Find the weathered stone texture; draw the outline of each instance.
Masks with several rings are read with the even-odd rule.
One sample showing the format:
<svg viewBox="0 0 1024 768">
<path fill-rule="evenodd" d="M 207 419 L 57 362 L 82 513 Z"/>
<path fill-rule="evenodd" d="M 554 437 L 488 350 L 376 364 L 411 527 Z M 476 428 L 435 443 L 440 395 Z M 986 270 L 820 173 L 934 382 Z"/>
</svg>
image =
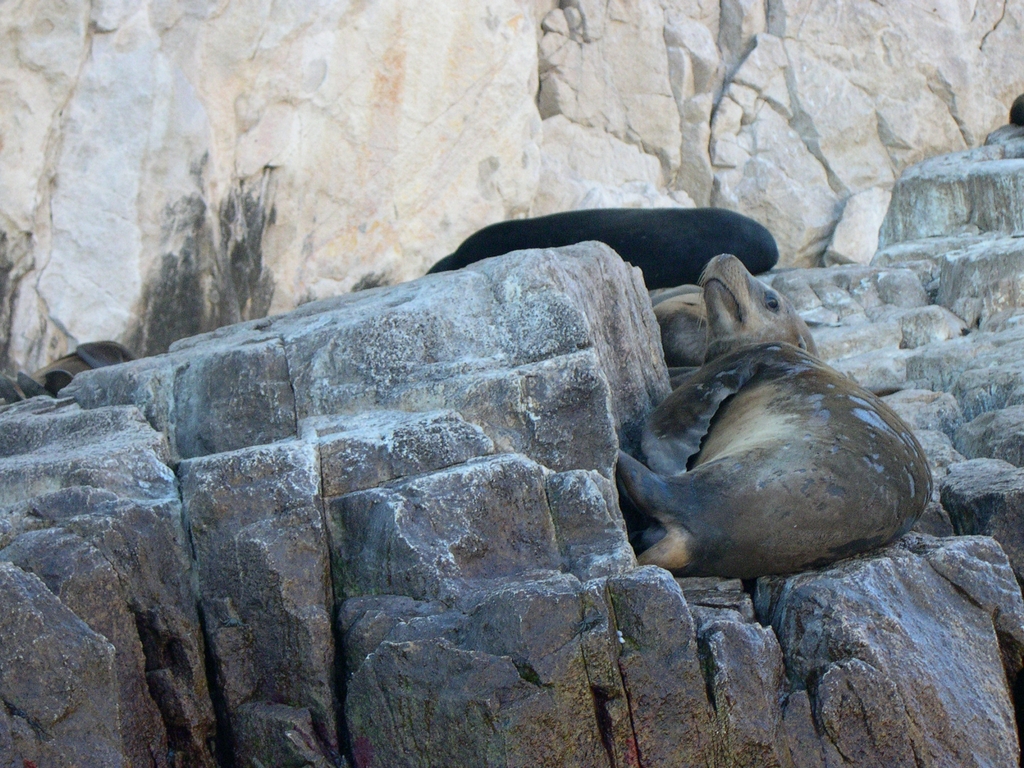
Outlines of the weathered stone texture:
<svg viewBox="0 0 1024 768">
<path fill-rule="evenodd" d="M 0 368 L 36 369 L 80 342 L 114 337 L 141 354 L 162 353 L 173 340 L 353 290 L 394 283 L 417 276 L 476 229 L 502 219 L 580 208 L 715 205 L 739 210 L 772 227 L 786 266 L 865 262 L 874 250 L 886 198 L 903 169 L 929 156 L 976 147 L 1006 120 L 1008 104 L 1024 89 L 1023 10 L 1018 0 L 952 0 L 935 9 L 799 0 L 645 0 L 609 3 L 592 0 L 499 0 L 487 6 L 429 5 L 409 0 L 380 5 L 269 6 L 250 0 L 194 8 L 149 0 L 127 3 L 18 4 L 0 14 L 0 76 L 8 106 L 0 121 Z M 1012 180 L 998 189 L 980 189 L 974 217 L 1012 216 Z M 1021 157 L 1020 142 L 1005 132 L 983 149 L 986 157 Z M 905 206 L 899 182 L 894 207 Z"/>
<path fill-rule="evenodd" d="M 196 566 L 200 605 L 214 673 L 228 719 L 233 747 L 245 753 L 274 754 L 255 750 L 250 740 L 259 737 L 258 708 L 240 712 L 245 705 L 272 704 L 290 707 L 301 717 L 311 718 L 324 760 L 338 753 L 334 667 L 335 650 L 331 628 L 332 595 L 316 452 L 305 442 L 285 442 L 181 462 L 179 469 L 184 507 Z"/>
<path fill-rule="evenodd" d="M 941 540 L 909 537 L 877 556 L 849 561 L 822 572 L 762 580 L 758 587 L 758 610 L 778 634 L 790 681 L 802 681 L 811 695 L 813 713 L 827 753 L 853 765 L 1011 765 L 1019 760 L 1019 745 L 1010 686 L 1021 669 L 1021 642 L 1024 637 L 1024 602 L 1005 556 L 993 540 L 981 537 Z M 978 677 L 977 666 L 998 669 L 1007 661 L 1007 675 Z M 936 666 L 935 654 L 942 655 L 948 662 Z M 949 621 L 935 623 L 935 615 L 949 616 Z"/>
</svg>

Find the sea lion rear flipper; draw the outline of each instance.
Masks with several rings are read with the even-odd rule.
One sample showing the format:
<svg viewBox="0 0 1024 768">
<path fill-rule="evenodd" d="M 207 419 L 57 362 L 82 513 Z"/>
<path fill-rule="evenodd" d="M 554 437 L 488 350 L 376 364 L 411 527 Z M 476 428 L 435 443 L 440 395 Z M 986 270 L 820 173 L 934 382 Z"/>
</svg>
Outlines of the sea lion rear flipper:
<svg viewBox="0 0 1024 768">
<path fill-rule="evenodd" d="M 676 510 L 680 496 L 679 489 L 671 488 L 666 481 L 628 454 L 619 451 L 617 466 L 617 475 L 620 485 L 636 508 L 653 518 L 665 528 L 666 535 L 641 554 L 641 564 L 654 564 L 671 569 L 679 569 L 685 567 L 691 559 L 692 537 L 680 523 Z"/>
</svg>

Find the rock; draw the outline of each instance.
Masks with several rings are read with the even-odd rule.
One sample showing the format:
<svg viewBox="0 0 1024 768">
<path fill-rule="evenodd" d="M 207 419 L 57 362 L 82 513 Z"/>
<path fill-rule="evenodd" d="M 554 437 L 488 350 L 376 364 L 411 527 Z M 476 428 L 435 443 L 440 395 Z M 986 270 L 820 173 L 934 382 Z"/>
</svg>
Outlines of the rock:
<svg viewBox="0 0 1024 768">
<path fill-rule="evenodd" d="M 878 232 L 888 208 L 891 195 L 890 191 L 881 187 L 872 187 L 850 197 L 846 202 L 842 217 L 837 225 L 830 243 L 823 256 L 823 263 L 827 266 L 837 264 L 869 264 L 877 251 L 878 245 Z"/>
<path fill-rule="evenodd" d="M 350 672 L 346 710 L 357 765 L 407 765 L 412 755 L 422 755 L 424 765 L 552 765 L 589 766 L 607 761 L 611 745 L 603 742 L 585 653 L 580 629 L 583 613 L 581 584 L 571 577 L 561 575 L 526 583 L 510 582 L 464 610 L 412 617 L 409 602 L 389 597 L 354 606 L 348 601 L 340 616 L 346 637 L 363 634 L 370 604 L 373 612 L 398 608 L 385 639 Z"/>
<path fill-rule="evenodd" d="M 1019 581 L 1024 575 L 1024 531 L 1021 524 L 1021 516 L 1024 509 L 1024 471 L 998 459 L 975 459 L 950 466 L 948 476 L 941 482 L 941 497 L 943 506 L 948 512 L 955 531 L 960 535 L 981 534 L 994 537 L 1007 554 Z"/>
<path fill-rule="evenodd" d="M 137 403 L 156 427 L 167 431 L 181 459 L 240 448 L 295 435 L 298 419 L 375 409 L 426 411 L 449 407 L 480 426 L 499 451 L 522 451 L 555 470 L 598 468 L 610 478 L 616 452 L 616 430 L 626 446 L 636 443 L 646 411 L 669 392 L 658 328 L 639 274 L 604 245 L 583 244 L 556 252 L 525 251 L 385 290 L 364 292 L 305 307 L 293 313 L 190 339 L 165 355 L 78 375 L 66 392 L 88 407 L 120 403 Z M 589 430 L 569 437 L 560 425 L 567 418 Z"/>
<path fill-rule="evenodd" d="M 570 121 L 563 115 L 558 114 L 543 121 L 542 169 L 538 189 L 531 208 L 531 215 L 537 216 L 569 210 L 611 207 L 658 207 L 682 205 L 693 208 L 693 202 L 682 192 L 665 193 L 662 169 L 658 159 L 602 130 L 586 127 Z"/>
<path fill-rule="evenodd" d="M 1024 231 L 1024 220 L 1019 212 L 1024 204 L 1019 178 L 1024 159 L 1005 159 L 1005 150 L 1001 144 L 958 153 L 940 155 L 906 169 L 893 189 L 892 200 L 879 236 L 879 247 L 884 247 L 894 243 L 961 234 L 1000 233 L 1011 235 Z"/>
<path fill-rule="evenodd" d="M 504 0 L 487 11 L 450 8 L 429 11 L 416 2 L 351 13 L 335 7 L 280 14 L 246 2 L 227 13 L 192 12 L 147 2 L 113 4 L 93 38 L 88 8 L 23 8 L 4 24 L 11 54 L 1 77 L 17 85 L 16 107 L 0 130 L 7 138 L 0 160 L 2 228 L 18 246 L 17 283 L 4 285 L 2 306 L 17 305 L 0 336 L 14 340 L 8 360 L 34 370 L 52 350 L 103 337 L 127 341 L 137 353 L 162 353 L 176 339 L 365 285 L 399 281 L 419 274 L 479 226 L 529 210 L 540 172 L 536 29 L 528 4 Z M 36 191 L 42 177 L 56 179 L 44 199 Z M 63 139 L 48 150 L 54 120 Z"/>
<path fill-rule="evenodd" d="M 326 534 L 320 498 L 320 476 L 315 452 L 308 443 L 289 441 L 184 461 L 179 468 L 185 519 L 190 533 L 196 568 L 200 603 L 211 660 L 236 749 L 243 754 L 259 754 L 261 761 L 289 746 L 270 744 L 271 733 L 280 733 L 264 721 L 265 705 L 283 705 L 312 720 L 316 740 L 309 746 L 328 762 L 338 755 L 334 664 L 335 650 L 331 627 L 332 602 Z"/>
<path fill-rule="evenodd" d="M 929 344 L 907 355 L 907 379 L 919 386 L 951 392 L 960 404 L 965 419 L 970 421 L 982 413 L 1024 403 L 1024 368 L 1021 364 L 1024 336 L 1016 326 L 1011 326 L 997 333 L 974 333 L 961 339 L 955 339 L 939 344 Z"/>
<path fill-rule="evenodd" d="M 1024 602 L 1005 556 L 992 539 L 973 537 L 940 540 L 910 536 L 876 555 L 850 560 L 822 572 L 758 580 L 756 601 L 759 616 L 775 629 L 791 681 L 806 681 L 814 719 L 827 756 L 860 765 L 919 765 L 919 754 L 935 765 L 1011 765 L 1018 759 L 1019 747 L 1010 688 L 1021 666 L 1021 642 L 1024 637 Z M 931 650 L 940 648 L 946 663 L 935 665 Z M 955 621 L 935 623 L 935 615 L 956 616 Z"/>
<path fill-rule="evenodd" d="M 111 723 L 124 745 L 119 748 L 126 765 L 164 765 L 168 748 L 195 766 L 212 766 L 216 726 L 206 676 L 203 640 L 191 586 L 192 575 L 176 482 L 166 464 L 166 438 L 152 430 L 134 407 L 118 407 L 83 411 L 72 402 L 34 399 L 0 411 L 0 430 L 6 435 L 0 466 L 7 494 L 0 509 L 0 557 L 40 576 L 55 595 L 113 648 L 112 676 L 119 715 Z"/>
<path fill-rule="evenodd" d="M 544 468 L 522 456 L 506 455 L 474 461 L 445 471 L 419 476 L 382 488 L 349 494 L 328 502 L 327 517 L 333 543 L 332 558 L 336 595 L 348 597 L 377 594 L 401 594 L 420 600 L 441 599 L 449 601 L 470 587 L 486 588 L 486 584 L 524 572 L 559 569 L 560 553 L 547 503 Z"/>
<path fill-rule="evenodd" d="M 1003 460 L 1019 467 L 1024 466 L 1024 406 L 1015 406 L 1005 409 L 984 413 L 959 428 L 955 435 L 955 443 L 959 451 L 969 458 L 990 458 Z"/>
<path fill-rule="evenodd" d="M 1017 237 L 984 242 L 960 253 L 947 255 L 940 262 L 939 288 L 937 301 L 963 319 L 968 326 L 988 330 L 1000 320 L 1024 307 L 1024 268 L 1021 264 L 1024 257 L 1024 238 Z M 1021 221 L 1021 233 L 1024 233 L 1024 220 Z"/>
<path fill-rule="evenodd" d="M 650 565 L 609 581 L 607 589 L 616 629 L 621 635 L 618 663 L 623 685 L 628 693 L 637 752 L 653 764 L 695 764 L 712 749 L 713 711 L 706 697 L 705 682 L 698 656 L 694 626 L 681 590 L 666 571 Z M 659 622 L 647 622 L 645 616 L 659 616 Z"/>
<path fill-rule="evenodd" d="M 840 199 L 830 187 L 827 173 L 817 159 L 808 152 L 800 135 L 770 104 L 764 104 L 754 90 L 742 91 L 747 86 L 733 85 L 726 90 L 712 123 L 711 161 L 715 171 L 715 184 L 712 205 L 741 211 L 761 222 L 770 222 L 780 250 L 780 266 L 803 267 L 817 266 L 831 236 L 841 208 Z M 741 102 L 749 102 L 745 110 Z"/>
<path fill-rule="evenodd" d="M 914 430 L 939 430 L 951 438 L 963 423 L 963 415 L 955 398 L 947 392 L 934 392 L 930 390 L 906 389 L 884 397 L 883 401 L 891 408 Z"/>
<path fill-rule="evenodd" d="M 133 764 L 123 750 L 118 711 L 119 696 L 114 647 L 81 620 L 47 589 L 40 579 L 7 562 L 0 562 L 0 593 L 3 603 L 0 620 L 4 641 L 0 646 L 0 691 L 5 705 L 3 711 L 5 739 L 0 740 L 4 762 L 62 767 L 66 766 L 122 766 Z"/>
<path fill-rule="evenodd" d="M 567 29 L 553 23 L 540 41 L 540 87 L 538 105 L 542 118 L 563 115 L 574 123 L 599 129 L 638 146 L 659 159 L 664 169 L 670 172 L 679 166 L 681 139 L 679 116 L 669 79 L 668 57 L 664 35 L 665 17 L 660 5 L 648 3 L 617 7 L 610 12 L 601 3 L 579 2 L 563 15 Z M 633 54 L 644 51 L 642 58 Z"/>
<path fill-rule="evenodd" d="M 25 533 L 0 552 L 0 558 L 40 577 L 62 604 L 84 620 L 90 629 L 113 646 L 114 654 L 111 672 L 116 684 L 116 729 L 121 735 L 121 751 L 125 766 L 167 766 L 167 736 L 157 708 L 146 685 L 146 662 L 133 615 L 127 605 L 117 573 L 100 552 L 78 536 L 55 529 Z"/>
<path fill-rule="evenodd" d="M 72 401 L 35 398 L 5 409 L 1 415 L 5 437 L 0 453 L 0 505 L 9 505 L 70 486 L 90 486 L 104 489 L 123 497 L 151 501 L 176 497 L 174 476 L 165 463 L 168 457 L 165 438 L 151 429 L 137 409 L 130 407 L 84 410 Z"/>
</svg>

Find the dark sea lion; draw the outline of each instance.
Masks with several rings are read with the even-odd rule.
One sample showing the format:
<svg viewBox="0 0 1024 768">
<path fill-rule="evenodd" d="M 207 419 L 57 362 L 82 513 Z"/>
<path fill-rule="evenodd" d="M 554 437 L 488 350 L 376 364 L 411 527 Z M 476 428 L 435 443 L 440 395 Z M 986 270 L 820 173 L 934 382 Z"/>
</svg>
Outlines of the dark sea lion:
<svg viewBox="0 0 1024 768">
<path fill-rule="evenodd" d="M 1009 123 L 1018 126 L 1024 126 L 1024 94 L 1020 94 L 1014 101 L 1011 107 L 1009 115 Z"/>
<path fill-rule="evenodd" d="M 642 270 L 647 289 L 668 287 L 697 282 L 703 268 L 715 256 L 722 253 L 735 254 L 752 273 L 765 272 L 778 261 L 778 248 L 772 235 L 765 227 L 750 218 L 729 210 L 712 208 L 685 209 L 662 208 L 658 209 L 597 209 L 563 212 L 535 218 L 504 221 L 485 227 L 467 238 L 453 253 L 434 264 L 429 273 L 459 269 L 482 259 L 528 248 L 554 248 L 591 240 L 606 243 L 625 260 Z"/>
<path fill-rule="evenodd" d="M 665 298 L 657 297 L 652 299 L 655 314 L 660 326 L 665 360 L 669 368 L 698 366 L 743 345 L 769 341 L 786 341 L 817 356 L 817 350 L 809 329 L 788 299 L 752 276 L 738 258 L 728 254 L 720 254 L 709 262 L 700 278 L 701 288 L 694 287 L 693 291 L 681 290 Z"/>
<path fill-rule="evenodd" d="M 822 565 L 881 546 L 910 529 L 931 497 L 932 481 L 928 461 L 909 427 L 877 397 L 799 348 L 786 343 L 764 343 L 738 348 L 707 363 L 653 411 L 641 439 L 648 466 L 620 451 L 617 475 L 630 500 L 664 527 L 666 534 L 639 555 L 639 563 L 660 565 L 682 575 L 708 575 L 745 578 L 793 572 Z"/>
<path fill-rule="evenodd" d="M 0 401 L 8 403 L 16 402 L 22 399 L 45 395 L 56 397 L 59 392 L 72 381 L 75 375 L 84 371 L 129 361 L 135 359 L 130 351 L 120 343 L 110 341 L 84 343 L 78 346 L 75 351 L 36 371 L 30 376 L 22 372 L 17 373 L 17 385 L 5 376 L 0 383 Z"/>
</svg>

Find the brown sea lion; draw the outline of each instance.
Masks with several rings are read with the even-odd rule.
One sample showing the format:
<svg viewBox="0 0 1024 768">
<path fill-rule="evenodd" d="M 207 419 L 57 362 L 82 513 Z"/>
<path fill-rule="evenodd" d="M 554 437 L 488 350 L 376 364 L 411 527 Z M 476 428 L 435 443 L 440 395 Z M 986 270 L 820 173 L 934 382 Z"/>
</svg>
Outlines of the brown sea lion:
<svg viewBox="0 0 1024 768">
<path fill-rule="evenodd" d="M 770 342 L 741 347 L 714 359 L 678 388 L 651 414 L 641 439 L 648 466 L 620 451 L 617 472 L 622 488 L 634 505 L 661 524 L 666 534 L 657 541 L 657 526 L 639 538 L 639 563 L 659 565 L 681 575 L 708 575 L 745 578 L 791 572 L 819 566 L 878 547 L 910 529 L 931 497 L 932 478 L 924 453 L 908 426 L 874 395 L 794 345 Z"/>
</svg>

